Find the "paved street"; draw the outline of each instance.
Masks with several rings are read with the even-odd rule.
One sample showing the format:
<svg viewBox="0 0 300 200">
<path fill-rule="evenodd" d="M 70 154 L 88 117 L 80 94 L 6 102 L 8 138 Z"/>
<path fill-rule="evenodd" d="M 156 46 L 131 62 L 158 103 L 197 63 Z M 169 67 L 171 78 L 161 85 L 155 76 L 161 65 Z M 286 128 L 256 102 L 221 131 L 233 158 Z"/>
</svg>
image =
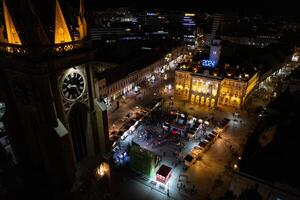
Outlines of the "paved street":
<svg viewBox="0 0 300 200">
<path fill-rule="evenodd" d="M 178 159 L 171 154 L 176 150 L 176 146 L 172 145 L 164 145 L 158 148 L 151 148 L 151 146 L 142 146 L 160 154 L 164 151 L 166 152 L 163 157 L 162 164 L 166 164 L 173 167 L 172 176 L 169 182 L 169 195 L 175 199 L 206 199 L 209 194 L 212 194 L 211 198 L 214 199 L 225 192 L 230 182 L 230 175 L 234 165 L 235 164 L 242 149 L 245 143 L 247 135 L 251 129 L 252 123 L 240 125 L 240 122 L 236 122 L 232 120 L 227 130 L 216 141 L 207 152 L 205 152 L 201 159 L 194 164 L 186 171 L 183 170 L 183 164 L 180 164 L 175 167 L 173 163 Z M 132 192 L 134 194 L 134 187 L 140 187 L 147 192 L 141 192 L 142 196 L 136 196 L 132 199 L 141 199 L 139 197 L 157 199 L 163 198 L 157 194 L 158 192 L 167 195 L 167 189 L 160 189 L 159 186 L 152 186 L 155 189 L 151 190 L 151 181 L 156 179 L 152 177 L 149 179 L 127 177 L 129 181 L 123 182 L 121 194 L 122 196 Z M 197 142 L 189 140 L 182 151 L 184 154 L 188 153 Z M 186 189 L 179 190 L 176 186 L 181 183 L 186 186 Z M 194 184 L 198 191 L 191 194 L 190 190 Z M 132 140 L 129 136 L 126 140 Z M 229 150 L 231 145 L 233 150 Z M 244 120 L 246 117 L 240 117 Z"/>
<path fill-rule="evenodd" d="M 127 120 L 129 119 L 125 116 L 129 113 L 133 113 L 137 111 L 138 111 L 137 105 L 138 106 L 142 106 L 146 107 L 147 106 L 151 103 L 153 98 L 156 96 L 161 96 L 161 95 L 164 90 L 166 84 L 169 84 L 174 82 L 174 71 L 166 71 L 168 78 L 169 79 L 165 80 L 161 78 L 157 78 L 154 83 L 147 82 L 142 85 L 142 86 L 139 93 L 135 93 L 134 91 L 130 91 L 126 96 L 125 99 L 121 98 L 119 100 L 120 104 L 118 110 L 115 102 L 111 105 L 109 109 L 108 116 L 110 132 L 114 130 L 118 130 L 124 123 L 126 119 Z"/>
<path fill-rule="evenodd" d="M 199 160 L 186 171 L 183 171 L 183 163 L 177 165 L 173 170 L 172 177 L 169 181 L 169 196 L 175 199 L 206 199 L 210 193 L 212 199 L 218 197 L 226 191 L 230 182 L 230 175 L 237 160 L 238 154 L 239 156 L 246 141 L 247 136 L 254 125 L 255 116 L 250 116 L 245 112 L 240 112 L 240 118 L 234 121 L 233 113 L 237 111 L 235 109 L 226 107 L 213 110 L 203 106 L 186 103 L 168 98 L 172 95 L 172 91 L 165 90 L 165 85 L 173 82 L 174 78 L 174 72 L 168 72 L 168 80 L 157 80 L 155 84 L 149 90 L 149 85 L 141 88 L 141 92 L 138 96 L 132 92 L 127 96 L 125 101 L 121 100 L 119 109 L 115 109 L 113 105 L 109 111 L 110 130 L 115 130 L 122 126 L 124 119 L 129 112 L 133 113 L 138 110 L 135 106 L 146 106 L 151 103 L 155 93 L 159 96 L 165 97 L 165 110 L 169 109 L 169 103 L 174 101 L 172 109 L 187 112 L 191 115 L 201 118 L 212 117 L 219 121 L 225 117 L 231 119 L 228 129 L 223 133 L 203 156 L 200 160 Z M 130 178 L 122 187 L 121 196 L 125 195 L 134 194 L 135 190 L 133 188 L 138 187 L 142 188 L 141 196 L 135 195 L 137 198 L 133 199 L 163 199 L 162 193 L 167 197 L 167 189 L 161 189 L 157 184 L 151 191 L 151 181 L 154 177 L 147 180 L 135 178 Z M 152 148 L 150 144 L 142 146 L 161 155 L 165 151 L 166 153 L 161 163 L 174 167 L 174 164 L 178 159 L 171 154 L 176 150 L 173 145 L 165 145 L 159 148 Z M 188 141 L 181 153 L 185 155 L 199 142 L 197 141 Z M 123 144 L 125 146 L 136 136 L 130 135 Z M 178 190 L 178 186 L 181 182 L 187 188 Z M 190 190 L 194 184 L 197 191 L 192 194 Z M 211 131 L 213 124 L 207 130 Z M 233 150 L 229 150 L 231 145 Z"/>
<path fill-rule="evenodd" d="M 294 62 L 289 62 L 282 64 L 282 67 L 277 70 L 260 82 L 259 87 L 254 91 L 252 96 L 251 97 L 251 103 L 252 104 L 248 105 L 249 111 L 250 110 L 254 111 L 258 106 L 265 107 L 267 106 L 272 99 L 272 98 L 276 98 L 280 93 L 284 91 L 285 88 L 283 88 L 284 80 L 293 70 L 299 66 L 299 64 Z"/>
<path fill-rule="evenodd" d="M 148 83 L 142 86 L 139 95 L 132 92 L 127 95 L 125 100 L 120 100 L 120 108 L 116 109 L 116 105 L 112 106 L 109 111 L 109 122 L 111 131 L 118 129 L 128 120 L 126 116 L 129 112 L 134 113 L 138 111 L 139 107 L 145 107 L 151 104 L 153 97 L 158 96 L 164 98 L 163 110 L 167 112 L 171 110 L 176 110 L 180 112 L 185 112 L 197 118 L 205 119 L 214 118 L 207 129 L 209 133 L 215 126 L 217 121 L 221 121 L 225 117 L 230 119 L 229 126 L 214 143 L 207 152 L 203 153 L 200 159 L 186 170 L 183 170 L 183 162 L 179 162 L 180 158 L 173 153 L 179 150 L 176 145 L 171 143 L 155 147 L 149 142 L 144 142 L 138 139 L 138 133 L 144 129 L 150 129 L 158 133 L 162 132 L 161 126 L 157 126 L 150 127 L 140 126 L 133 134 L 128 136 L 121 144 L 121 151 L 126 149 L 127 145 L 134 141 L 143 147 L 161 156 L 162 160 L 161 164 L 165 164 L 172 167 L 172 175 L 167 185 L 158 184 L 154 185 L 150 182 L 155 181 L 155 176 L 147 177 L 132 175 L 123 175 L 127 180 L 121 184 L 122 189 L 119 194 L 120 199 L 129 196 L 133 199 L 167 199 L 169 194 L 169 198 L 174 199 L 217 199 L 228 189 L 231 179 L 231 175 L 235 165 L 241 153 L 249 135 L 251 134 L 256 122 L 257 116 L 251 112 L 243 111 L 228 107 L 221 107 L 214 109 L 207 108 L 198 104 L 196 105 L 188 102 L 178 101 L 171 98 L 173 94 L 173 90 L 167 90 L 164 86 L 174 82 L 174 71 L 168 71 L 168 80 L 156 79 L 155 84 Z M 292 71 L 289 68 L 276 72 L 277 77 L 271 76 L 265 80 L 260 88 L 255 91 L 251 103 L 250 107 L 255 108 L 259 105 L 265 107 L 270 100 L 264 97 L 272 95 L 275 92 L 280 93 L 278 85 L 282 83 L 283 79 Z M 200 140 L 190 140 L 183 143 L 186 144 L 182 150 L 182 155 L 188 154 L 191 150 Z M 262 85 L 268 88 L 267 93 L 260 93 Z M 238 117 L 234 116 L 236 112 L 240 113 Z M 196 192 L 191 191 L 192 187 Z M 179 187 L 184 185 L 185 188 Z M 138 186 L 139 190 L 135 190 Z"/>
<path fill-rule="evenodd" d="M 206 199 L 210 193 L 212 194 L 211 199 L 218 197 L 226 191 L 230 182 L 230 175 L 246 141 L 247 136 L 254 125 L 254 116 L 248 116 L 246 112 L 242 112 L 238 120 L 234 121 L 235 118 L 231 112 L 219 110 L 212 111 L 199 106 L 195 106 L 189 103 L 184 104 L 181 102 L 174 101 L 174 108 L 181 110 L 190 110 L 191 114 L 195 116 L 205 118 L 205 117 L 214 116 L 216 120 L 220 120 L 226 117 L 231 119 L 228 129 L 216 141 L 206 153 L 193 165 L 186 171 L 183 170 L 183 163 L 181 163 L 175 167 L 174 163 L 176 163 L 178 158 L 172 154 L 178 149 L 174 144 L 167 144 L 156 148 L 149 144 L 137 141 L 137 137 L 136 134 L 130 135 L 123 143 L 124 148 L 133 139 L 145 148 L 150 150 L 163 157 L 162 163 L 167 165 L 173 167 L 172 176 L 169 182 L 169 196 L 175 199 Z M 129 193 L 133 185 L 143 187 L 151 188 L 151 181 L 156 179 L 153 177 L 149 177 L 151 179 L 127 177 L 131 180 L 122 186 L 122 187 L 125 194 Z M 166 195 L 167 197 L 167 189 L 162 189 L 158 186 L 152 186 L 154 189 L 141 194 L 146 195 L 140 197 L 155 199 L 158 191 Z M 185 155 L 200 141 L 186 141 L 185 146 L 182 150 L 182 154 Z M 176 186 L 181 184 L 181 183 L 185 185 L 185 189 L 180 189 Z M 197 192 L 191 193 L 190 189 L 193 187 L 194 184 Z M 211 131 L 214 126 L 212 122 L 207 131 Z M 135 132 L 139 132 L 142 126 L 140 126 Z M 159 132 L 159 131 L 156 127 L 156 131 Z M 231 145 L 232 150 L 229 149 Z M 162 197 L 156 197 L 159 199 Z"/>
</svg>

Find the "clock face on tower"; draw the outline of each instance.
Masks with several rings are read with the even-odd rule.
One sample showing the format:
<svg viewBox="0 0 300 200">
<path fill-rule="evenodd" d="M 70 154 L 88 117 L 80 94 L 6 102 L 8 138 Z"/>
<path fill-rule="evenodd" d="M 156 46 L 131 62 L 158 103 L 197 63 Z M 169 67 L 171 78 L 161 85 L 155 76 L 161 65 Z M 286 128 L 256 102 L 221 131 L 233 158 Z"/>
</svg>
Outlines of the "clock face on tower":
<svg viewBox="0 0 300 200">
<path fill-rule="evenodd" d="M 85 82 L 83 77 L 80 73 L 76 72 L 72 72 L 65 76 L 64 80 L 63 78 L 62 89 L 63 97 L 69 100 L 75 100 L 77 99 L 83 94 L 85 86 Z"/>
</svg>

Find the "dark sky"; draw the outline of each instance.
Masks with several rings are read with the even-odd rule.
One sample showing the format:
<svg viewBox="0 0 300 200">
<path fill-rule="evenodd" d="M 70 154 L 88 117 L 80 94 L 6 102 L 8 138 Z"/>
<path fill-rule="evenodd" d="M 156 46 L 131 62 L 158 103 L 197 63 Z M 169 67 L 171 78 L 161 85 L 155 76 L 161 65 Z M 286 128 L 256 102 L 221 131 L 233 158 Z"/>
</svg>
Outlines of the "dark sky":
<svg viewBox="0 0 300 200">
<path fill-rule="evenodd" d="M 299 7 L 291 0 L 272 0 L 274 1 L 266 0 L 241 0 L 237 1 L 227 0 L 172 0 L 105 0 L 107 1 L 99 0 L 88 0 L 92 6 L 92 8 L 96 8 L 119 7 L 131 7 L 145 9 L 159 8 L 170 9 L 193 9 L 199 11 L 207 11 L 211 12 L 218 11 L 231 11 L 254 12 L 265 13 L 269 14 L 278 15 L 299 15 Z"/>
</svg>

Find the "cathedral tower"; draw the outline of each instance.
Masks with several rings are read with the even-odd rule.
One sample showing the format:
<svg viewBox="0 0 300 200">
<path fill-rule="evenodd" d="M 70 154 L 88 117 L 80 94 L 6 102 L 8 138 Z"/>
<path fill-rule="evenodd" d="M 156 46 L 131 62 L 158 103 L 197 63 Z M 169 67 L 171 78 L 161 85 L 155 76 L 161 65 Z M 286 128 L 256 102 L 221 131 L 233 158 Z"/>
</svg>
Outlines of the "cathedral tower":
<svg viewBox="0 0 300 200">
<path fill-rule="evenodd" d="M 15 0 L 2 0 L 4 29 L 0 45 L 0 97 L 5 100 L 6 110 L 4 124 L 12 144 L 18 163 L 27 168 L 45 175 L 49 183 L 59 189 L 70 188 L 77 176 L 89 169 L 98 165 L 102 155 L 108 150 L 108 128 L 106 106 L 97 100 L 94 85 L 93 69 L 91 69 L 89 63 L 93 58 L 93 51 L 89 42 L 86 37 L 87 32 L 83 0 L 78 0 L 78 16 L 72 21 L 77 21 L 78 27 L 74 28 L 71 24 L 72 13 L 67 13 L 65 1 L 57 0 L 29 0 L 25 1 Z"/>
</svg>

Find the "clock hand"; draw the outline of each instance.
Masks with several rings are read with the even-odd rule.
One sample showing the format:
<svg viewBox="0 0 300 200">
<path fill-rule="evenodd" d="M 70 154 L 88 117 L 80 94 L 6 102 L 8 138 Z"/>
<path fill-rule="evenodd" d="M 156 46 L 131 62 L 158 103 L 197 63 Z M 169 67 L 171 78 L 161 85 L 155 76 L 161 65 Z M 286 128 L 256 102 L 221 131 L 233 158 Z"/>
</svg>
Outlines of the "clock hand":
<svg viewBox="0 0 300 200">
<path fill-rule="evenodd" d="M 69 87 L 74 88 L 74 86 L 77 91 L 79 95 L 80 94 L 80 90 L 79 92 L 77 85 L 72 85 Z"/>
<path fill-rule="evenodd" d="M 78 93 L 79 95 L 80 93 L 80 91 L 79 91 L 77 86 L 75 87 Z"/>
</svg>

